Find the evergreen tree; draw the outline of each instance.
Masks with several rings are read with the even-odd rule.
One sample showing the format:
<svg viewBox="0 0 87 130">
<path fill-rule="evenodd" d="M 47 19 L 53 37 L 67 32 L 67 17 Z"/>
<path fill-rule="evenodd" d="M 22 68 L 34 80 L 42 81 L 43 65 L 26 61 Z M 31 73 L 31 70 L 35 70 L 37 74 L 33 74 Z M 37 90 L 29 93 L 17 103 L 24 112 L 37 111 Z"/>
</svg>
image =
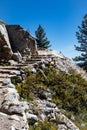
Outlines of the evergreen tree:
<svg viewBox="0 0 87 130">
<path fill-rule="evenodd" d="M 79 31 L 77 33 L 76 31 L 77 40 L 78 38 L 78 43 L 80 43 L 80 45 L 78 46 L 75 45 L 75 48 L 76 50 L 81 52 L 81 55 L 79 56 L 77 56 L 73 59 L 76 61 L 82 61 L 83 64 L 82 65 L 83 68 L 87 70 L 87 14 L 86 14 L 83 19 L 81 26 L 78 26 Z"/>
<path fill-rule="evenodd" d="M 50 43 L 50 42 L 46 36 L 46 34 L 44 30 L 40 24 L 35 32 L 36 39 L 37 43 L 37 47 L 41 49 L 47 49 L 51 46 Z"/>
</svg>

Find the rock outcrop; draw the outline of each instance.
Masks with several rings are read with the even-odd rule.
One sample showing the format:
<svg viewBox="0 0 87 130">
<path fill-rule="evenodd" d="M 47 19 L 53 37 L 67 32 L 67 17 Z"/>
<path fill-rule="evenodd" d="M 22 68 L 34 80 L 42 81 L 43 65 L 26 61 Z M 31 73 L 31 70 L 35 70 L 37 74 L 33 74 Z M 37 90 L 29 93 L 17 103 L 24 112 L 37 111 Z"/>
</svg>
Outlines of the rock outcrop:
<svg viewBox="0 0 87 130">
<path fill-rule="evenodd" d="M 62 54 L 57 52 L 58 51 L 50 50 L 38 50 L 38 56 L 36 56 L 37 59 L 41 59 L 43 62 L 47 62 L 46 61 L 52 64 L 53 64 L 53 66 L 60 70 L 66 72 L 64 73 L 68 73 L 71 69 L 72 70 L 76 73 L 79 74 L 81 74 L 83 78 L 87 80 L 87 73 L 81 68 L 74 63 L 73 60 L 70 59 L 66 57 Z"/>
<path fill-rule="evenodd" d="M 11 49 L 11 45 L 10 44 L 8 35 L 6 27 L 6 24 L 2 21 L 0 21 L 0 31 L 4 37 L 8 47 Z"/>
<path fill-rule="evenodd" d="M 4 22 L 0 21 L 0 59 L 8 59 L 6 60 L 10 59 L 13 53 L 11 47 L 9 40 L 9 39 L 6 27 Z"/>
<path fill-rule="evenodd" d="M 37 54 L 36 53 L 37 51 L 36 42 L 35 38 L 34 38 L 25 30 L 19 25 L 6 25 L 6 26 L 8 33 L 11 45 L 13 52 L 17 52 L 18 51 L 23 54 L 25 52 L 29 51 L 30 50 L 31 55 Z"/>
<path fill-rule="evenodd" d="M 19 52 L 23 57 L 23 53 L 24 55 L 26 54 L 27 56 L 36 55 L 37 53 L 37 47 L 35 38 L 33 37 L 25 30 L 19 25 L 8 25 L 5 23 L 1 21 L 0 22 L 0 59 L 7 59 L 5 60 L 13 59 L 17 61 L 21 61 L 22 58 L 20 60 Z"/>
</svg>

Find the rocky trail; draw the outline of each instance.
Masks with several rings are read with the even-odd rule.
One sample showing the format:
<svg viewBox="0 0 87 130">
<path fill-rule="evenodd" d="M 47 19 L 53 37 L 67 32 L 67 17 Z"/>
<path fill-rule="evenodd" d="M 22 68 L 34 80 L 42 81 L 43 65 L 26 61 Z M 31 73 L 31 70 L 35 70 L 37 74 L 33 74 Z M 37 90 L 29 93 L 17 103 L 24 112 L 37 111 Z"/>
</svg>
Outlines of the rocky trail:
<svg viewBox="0 0 87 130">
<path fill-rule="evenodd" d="M 20 76 L 20 70 L 19 72 L 18 67 L 14 66 L 0 66 L 0 86 L 1 86 L 5 78 L 9 78 L 16 75 L 17 74 L 18 75 L 19 74 Z"/>
<path fill-rule="evenodd" d="M 26 61 L 20 62 L 21 63 L 16 63 L 16 65 L 12 65 L 6 66 L 8 65 L 0 66 L 0 86 L 1 86 L 4 80 L 4 79 L 16 76 L 20 76 L 21 72 L 20 74 L 21 67 L 22 68 L 26 66 L 31 65 L 42 61 L 40 60 L 43 59 L 39 56 L 34 56 L 36 57 L 31 57 L 31 59 L 28 59 L 27 57 Z"/>
<path fill-rule="evenodd" d="M 4 91 L 5 87 L 3 84 L 3 83 L 5 80 L 5 79 L 9 78 L 20 75 L 20 72 L 19 67 L 15 66 L 0 66 L 0 109 L 2 104 L 2 103 L 4 99 L 4 93 L 5 95 Z"/>
<path fill-rule="evenodd" d="M 0 66 L 0 130 L 28 130 L 28 126 L 26 120 L 26 119 L 23 114 L 24 113 L 24 109 L 26 109 L 21 108 L 21 104 L 24 107 L 24 103 L 23 105 L 22 102 L 19 101 L 19 95 L 16 90 L 14 85 L 11 83 L 10 78 L 11 77 L 18 76 L 20 75 L 20 71 L 19 66 Z"/>
<path fill-rule="evenodd" d="M 57 122 L 60 130 L 64 130 L 68 129 L 73 130 L 78 130 L 80 129 L 73 124 L 66 116 L 64 116 L 54 103 L 51 102 L 46 100 L 36 99 L 32 103 L 24 101 L 20 101 L 19 95 L 16 90 L 14 85 L 11 83 L 10 78 L 16 76 L 21 76 L 21 68 L 30 65 L 32 65 L 46 62 L 47 63 L 46 61 L 50 61 L 50 57 L 49 56 L 47 57 L 44 55 L 40 55 L 35 57 L 35 56 L 30 59 L 28 59 L 24 62 L 20 63 L 15 64 L 17 65 L 4 66 L 0 66 L 0 123 L 0 130 L 29 130 L 27 122 L 27 119 L 31 120 L 31 122 L 37 122 L 37 120 L 42 120 L 42 122 L 45 118 L 45 117 L 49 116 L 53 119 L 54 123 L 56 120 L 56 116 L 60 117 L 61 120 Z M 37 110 L 39 110 L 39 115 L 35 114 L 36 109 Z M 48 94 L 48 98 L 50 98 L 49 95 L 50 94 Z M 27 110 L 27 112 L 24 111 Z M 48 93 L 50 92 L 46 92 Z M 35 105 L 36 103 L 36 107 Z M 62 119 L 62 123 L 61 121 Z"/>
</svg>

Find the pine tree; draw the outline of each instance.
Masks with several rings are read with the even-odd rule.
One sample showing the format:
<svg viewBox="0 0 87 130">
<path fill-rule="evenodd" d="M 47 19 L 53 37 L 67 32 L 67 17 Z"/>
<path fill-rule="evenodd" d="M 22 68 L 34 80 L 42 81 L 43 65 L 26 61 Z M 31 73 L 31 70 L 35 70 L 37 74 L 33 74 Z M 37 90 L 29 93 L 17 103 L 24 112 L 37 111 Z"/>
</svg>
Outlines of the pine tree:
<svg viewBox="0 0 87 130">
<path fill-rule="evenodd" d="M 47 49 L 51 46 L 50 43 L 50 42 L 46 36 L 46 34 L 42 26 L 40 24 L 35 32 L 36 39 L 37 43 L 37 47 L 41 49 Z"/>
<path fill-rule="evenodd" d="M 86 69 L 87 71 L 87 66 L 86 68 L 87 64 L 87 14 L 86 14 L 83 19 L 81 26 L 78 26 L 79 31 L 77 33 L 76 31 L 76 36 L 78 40 L 78 43 L 80 43 L 80 46 L 76 46 L 75 44 L 75 48 L 76 50 L 81 52 L 81 55 L 79 56 L 77 56 L 73 59 L 76 61 L 82 61 L 84 69 Z"/>
</svg>

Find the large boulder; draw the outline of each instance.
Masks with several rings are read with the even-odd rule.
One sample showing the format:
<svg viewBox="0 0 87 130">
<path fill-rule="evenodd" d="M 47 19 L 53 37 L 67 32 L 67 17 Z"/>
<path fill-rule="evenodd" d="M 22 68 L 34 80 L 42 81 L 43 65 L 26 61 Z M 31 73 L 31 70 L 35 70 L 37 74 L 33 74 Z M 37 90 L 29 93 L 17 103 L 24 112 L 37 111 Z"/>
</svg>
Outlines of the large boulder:
<svg viewBox="0 0 87 130">
<path fill-rule="evenodd" d="M 35 38 L 34 38 L 25 30 L 19 25 L 6 25 L 6 26 L 8 33 L 11 45 L 13 52 L 17 52 L 18 50 L 22 55 L 24 51 L 25 53 L 27 47 L 27 50 L 30 50 L 32 56 L 33 55 L 37 53 L 37 49 L 36 42 Z"/>
<path fill-rule="evenodd" d="M 33 37 L 25 30 L 19 25 L 8 25 L 1 21 L 0 22 L 0 57 L 1 61 L 3 59 L 8 60 L 13 59 L 17 61 L 21 61 L 22 57 L 21 59 L 21 55 L 24 56 L 25 56 L 25 54 L 30 57 L 32 56 L 30 55 L 37 55 L 37 46 L 35 38 Z M 19 53 L 21 54 L 19 57 Z"/>
<path fill-rule="evenodd" d="M 12 53 L 13 55 L 11 48 L 8 35 L 6 28 L 6 24 L 4 22 L 0 21 L 0 59 L 4 59 L 7 60 L 11 59 Z"/>
</svg>

